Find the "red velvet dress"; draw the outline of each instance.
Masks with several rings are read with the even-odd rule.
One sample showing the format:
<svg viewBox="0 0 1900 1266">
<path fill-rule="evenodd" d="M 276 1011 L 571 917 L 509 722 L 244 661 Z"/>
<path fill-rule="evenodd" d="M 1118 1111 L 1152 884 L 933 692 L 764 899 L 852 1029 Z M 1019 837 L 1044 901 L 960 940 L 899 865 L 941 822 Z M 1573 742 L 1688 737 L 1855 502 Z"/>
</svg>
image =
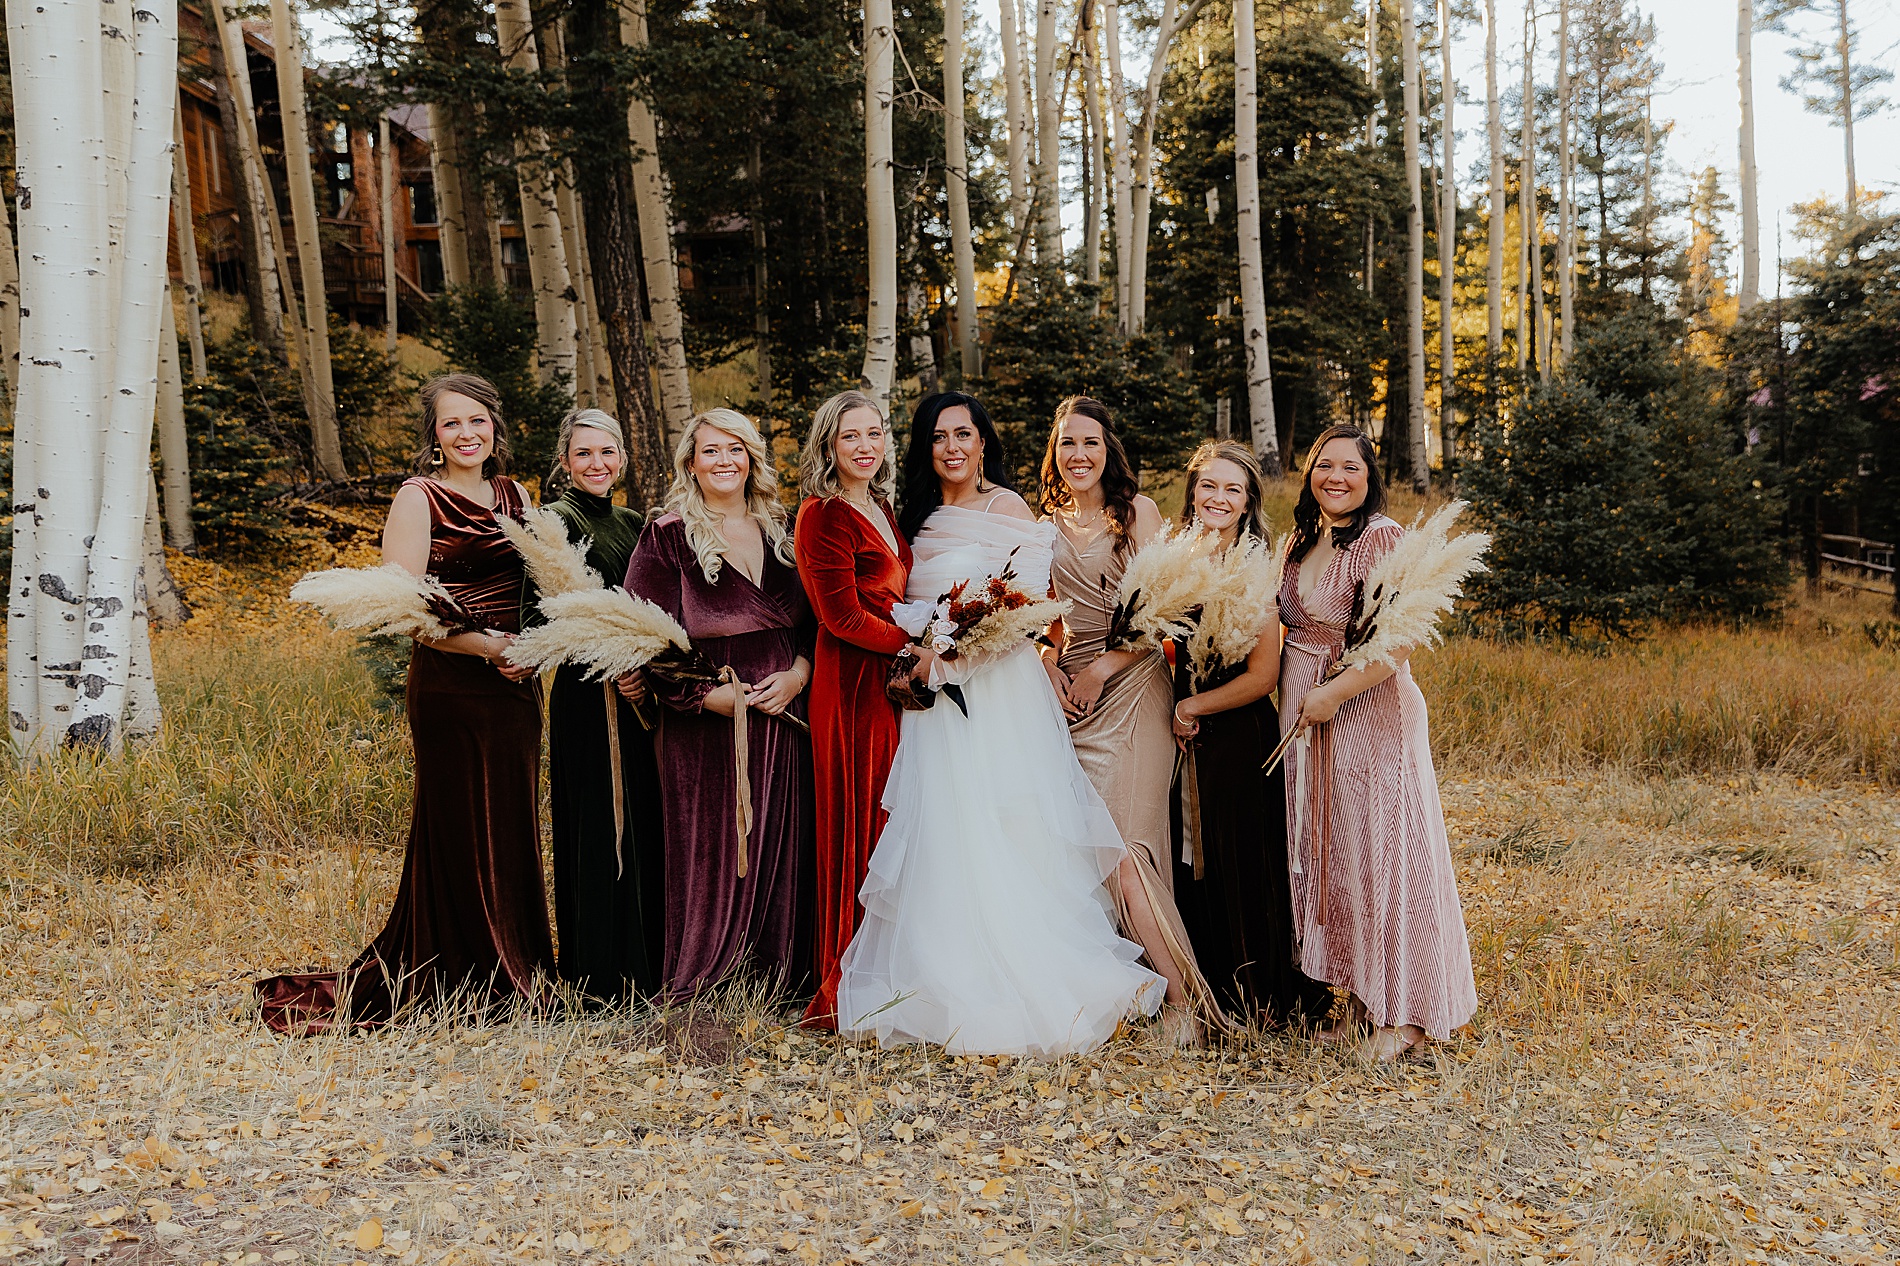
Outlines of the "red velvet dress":
<svg viewBox="0 0 1900 1266">
<path fill-rule="evenodd" d="M 910 640 L 890 619 L 892 604 L 903 601 L 912 555 L 887 506 L 882 510 L 899 545 L 896 557 L 874 525 L 841 498 L 809 498 L 802 505 L 796 522 L 795 545 L 799 573 L 819 623 L 810 696 L 817 825 L 816 939 L 813 968 L 820 985 L 804 1017 L 812 1027 L 834 1028 L 840 960 L 863 916 L 857 897 L 885 817 L 880 801 L 899 740 L 899 713 L 883 692 L 893 656 Z"/>
<path fill-rule="evenodd" d="M 385 1023 L 410 1004 L 426 1004 L 463 990 L 492 1002 L 544 999 L 555 963 L 540 865 L 537 793 L 542 721 L 539 682 L 510 682 L 482 658 L 442 651 L 417 643 L 412 652 L 405 703 L 414 748 L 414 791 L 411 824 L 400 882 L 387 923 L 372 943 L 345 970 L 274 976 L 256 982 L 262 1019 L 271 1029 L 299 1036 L 323 1032 L 343 1019 L 362 1026 Z M 432 478 L 408 480 L 428 495 L 432 522 L 428 569 L 460 604 L 497 632 L 518 631 L 523 563 L 497 525 L 497 514 L 519 519 L 524 511 L 517 484 L 506 478 L 491 480 L 496 499 L 493 511 Z"/>
</svg>

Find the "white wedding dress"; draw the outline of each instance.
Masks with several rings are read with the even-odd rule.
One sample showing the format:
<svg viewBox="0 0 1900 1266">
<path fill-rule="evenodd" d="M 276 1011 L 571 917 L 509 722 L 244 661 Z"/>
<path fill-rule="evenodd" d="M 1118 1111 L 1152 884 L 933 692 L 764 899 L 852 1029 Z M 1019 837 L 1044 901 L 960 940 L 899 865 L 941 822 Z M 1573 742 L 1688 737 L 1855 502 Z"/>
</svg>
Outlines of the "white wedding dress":
<svg viewBox="0 0 1900 1266">
<path fill-rule="evenodd" d="M 928 711 L 903 713 L 900 744 L 881 800 L 889 815 L 860 892 L 865 918 L 843 957 L 837 1005 L 841 1032 L 874 1035 L 882 1045 L 935 1042 L 951 1053 L 1050 1055 L 1091 1050 L 1110 1038 L 1125 1015 L 1159 1009 L 1165 982 L 1138 963 L 1141 947 L 1118 936 L 1103 881 L 1115 868 L 1125 848 L 1108 810 L 1074 755 L 1063 713 L 1031 642 L 1019 649 L 950 669 L 965 693 L 968 717 L 946 696 Z M 907 598 L 933 601 L 957 582 L 995 576 L 1015 549 L 1016 586 L 1038 596 L 1047 590 L 1056 528 L 981 511 L 944 506 L 932 514 L 916 538 Z"/>
</svg>

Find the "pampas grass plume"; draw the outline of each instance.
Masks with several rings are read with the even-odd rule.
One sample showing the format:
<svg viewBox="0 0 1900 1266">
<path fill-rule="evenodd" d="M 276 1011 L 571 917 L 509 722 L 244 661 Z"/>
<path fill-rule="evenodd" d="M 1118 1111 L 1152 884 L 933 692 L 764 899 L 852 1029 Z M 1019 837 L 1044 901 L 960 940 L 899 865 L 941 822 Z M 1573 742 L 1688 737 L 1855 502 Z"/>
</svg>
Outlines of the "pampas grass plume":
<svg viewBox="0 0 1900 1266">
<path fill-rule="evenodd" d="M 498 525 L 524 560 L 531 579 L 544 600 L 553 595 L 600 589 L 604 582 L 586 561 L 588 541 L 573 542 L 568 538 L 566 522 L 550 508 L 530 508 L 519 523 L 505 516 L 497 516 Z"/>
<path fill-rule="evenodd" d="M 514 640 L 505 655 L 513 663 L 543 669 L 566 661 L 588 665 L 587 679 L 616 678 L 643 667 L 667 650 L 685 651 L 691 646 L 685 630 L 657 605 L 629 594 L 625 589 L 604 587 L 546 595 L 540 603 L 549 623 L 526 631 Z"/>
<path fill-rule="evenodd" d="M 1129 559 L 1118 590 L 1118 603 L 1128 610 L 1128 623 L 1140 642 L 1157 647 L 1176 637 L 1187 637 L 1194 629 L 1191 613 L 1202 604 L 1214 581 L 1213 552 L 1218 541 L 1216 534 L 1202 527 L 1187 525 L 1165 529 Z"/>
<path fill-rule="evenodd" d="M 1041 600 L 1014 609 L 998 611 L 985 618 L 967 632 L 958 643 L 958 656 L 1008 651 L 1014 649 L 1058 619 L 1066 615 L 1072 605 L 1066 601 Z"/>
<path fill-rule="evenodd" d="M 450 602 L 448 591 L 432 577 L 419 577 L 394 564 L 371 568 L 337 568 L 307 574 L 290 589 L 290 600 L 318 607 L 339 629 L 359 630 L 371 636 L 392 635 L 439 639 L 448 637 L 452 631 L 428 608 L 429 598 Z"/>
<path fill-rule="evenodd" d="M 1252 651 L 1270 618 L 1276 615 L 1280 570 L 1279 554 L 1265 541 L 1251 536 L 1237 540 L 1224 553 L 1210 560 L 1211 579 L 1205 598 L 1202 615 L 1186 647 L 1197 678 L 1204 678 L 1212 664 L 1236 665 L 1244 661 Z"/>
<path fill-rule="evenodd" d="M 1479 532 L 1450 537 L 1451 526 L 1467 505 L 1462 501 L 1452 501 L 1421 522 L 1417 518 L 1396 546 L 1369 569 L 1365 583 L 1366 613 L 1362 619 L 1370 635 L 1341 658 L 1340 670 L 1376 664 L 1396 669 L 1400 652 L 1430 645 L 1440 640 L 1439 618 L 1455 604 L 1466 577 L 1487 569 L 1481 558 L 1493 540 L 1489 534 Z"/>
</svg>

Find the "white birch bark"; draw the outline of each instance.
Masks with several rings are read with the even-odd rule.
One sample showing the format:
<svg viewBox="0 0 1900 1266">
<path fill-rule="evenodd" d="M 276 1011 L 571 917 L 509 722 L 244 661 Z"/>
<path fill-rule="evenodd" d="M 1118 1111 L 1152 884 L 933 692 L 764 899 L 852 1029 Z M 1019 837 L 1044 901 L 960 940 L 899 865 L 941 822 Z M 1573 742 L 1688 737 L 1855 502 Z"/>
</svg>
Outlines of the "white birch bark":
<svg viewBox="0 0 1900 1266">
<path fill-rule="evenodd" d="M 18 261 L 7 208 L 0 203 L 0 407 L 10 411 L 17 386 L 19 366 L 20 318 Z"/>
<path fill-rule="evenodd" d="M 1528 366 L 1533 346 L 1540 348 L 1535 359 L 1541 379 L 1548 380 L 1549 374 L 1547 347 L 1540 344 L 1544 337 L 1544 291 L 1540 201 L 1536 173 L 1536 118 L 1534 64 L 1536 41 L 1535 15 L 1527 5 L 1525 14 L 1523 116 L 1521 121 L 1519 199 L 1520 237 L 1523 251 L 1520 284 L 1519 326 L 1520 338 L 1518 362 L 1520 370 Z M 1529 304 L 1525 304 L 1525 291 L 1529 293 Z"/>
<path fill-rule="evenodd" d="M 1129 141 L 1127 130 L 1126 93 L 1120 45 L 1119 0 L 1103 0 L 1108 89 L 1107 98 L 1111 152 L 1111 190 L 1116 271 L 1116 295 L 1118 327 L 1124 335 L 1130 332 L 1130 297 L 1132 225 L 1133 221 Z"/>
<path fill-rule="evenodd" d="M 82 668 L 63 742 L 117 752 L 129 734 L 146 732 L 157 723 L 142 697 L 135 706 L 132 694 L 150 656 L 139 582 L 150 479 L 150 457 L 163 307 L 167 307 L 167 248 L 173 168 L 173 127 L 177 98 L 177 12 L 167 5 L 130 12 L 129 0 L 115 0 L 128 24 L 119 38 L 133 50 L 130 89 L 126 164 L 106 176 L 125 191 L 109 204 L 125 206 L 117 309 L 111 322 L 109 390 L 100 445 L 99 497 L 87 561 Z M 107 103 L 109 137 L 114 130 L 110 90 Z"/>
<path fill-rule="evenodd" d="M 195 536 L 190 512 L 191 500 L 187 433 L 174 318 L 169 301 L 161 305 L 161 327 L 157 358 L 158 386 L 156 415 L 161 463 L 164 477 L 162 507 L 166 538 L 173 547 L 185 551 L 195 550 Z"/>
<path fill-rule="evenodd" d="M 633 149 L 633 182 L 653 332 L 661 409 L 669 442 L 677 440 L 694 414 L 690 373 L 685 349 L 677 256 L 671 233 L 673 218 L 670 197 L 658 151 L 657 123 L 649 103 L 637 93 L 629 93 L 628 130 Z M 621 42 L 628 47 L 644 47 L 649 43 L 645 0 L 628 0 L 620 10 Z"/>
<path fill-rule="evenodd" d="M 1848 0 L 1836 0 L 1837 22 L 1836 50 L 1839 62 L 1838 77 L 1840 88 L 1839 98 L 1843 131 L 1846 196 L 1845 210 L 1848 222 L 1852 224 L 1858 221 L 1858 189 L 1856 173 L 1854 127 L 1855 114 L 1851 57 L 1853 45 L 1853 36 L 1849 19 Z"/>
<path fill-rule="evenodd" d="M 538 127 L 525 127 L 516 135 L 515 152 L 523 231 L 527 249 L 537 329 L 537 371 L 540 381 L 576 381 L 578 364 L 578 324 L 575 311 L 576 292 L 573 285 L 549 163 L 545 137 Z M 498 0 L 495 7 L 497 43 L 509 70 L 530 75 L 539 70 L 539 58 L 532 32 L 532 18 L 527 0 Z"/>
<path fill-rule="evenodd" d="M 1000 0 L 999 11 L 1006 111 L 1006 166 L 1009 184 L 1009 214 L 1013 238 L 1024 234 L 1030 199 L 1029 168 L 1028 156 L 1030 147 L 1028 120 L 1031 108 L 1026 100 L 1024 70 L 1021 64 L 1021 36 L 1018 28 L 1016 0 Z"/>
<path fill-rule="evenodd" d="M 151 626 L 162 628 L 182 624 L 190 615 L 189 608 L 166 564 L 159 512 L 160 499 L 153 474 L 148 471 L 147 514 L 142 534 L 140 588 Z"/>
<path fill-rule="evenodd" d="M 1131 181 L 1131 226 L 1127 249 L 1128 273 L 1128 334 L 1141 333 L 1145 322 L 1147 242 L 1149 233 L 1154 131 L 1159 107 L 1160 88 L 1173 35 L 1179 24 L 1177 0 L 1164 0 L 1144 93 L 1143 106 L 1135 136 Z"/>
<path fill-rule="evenodd" d="M 14 97 L 21 315 L 19 380 L 15 405 L 13 555 L 7 616 L 8 725 L 13 743 L 28 755 L 44 753 L 62 742 L 82 672 L 88 539 L 96 525 L 99 459 L 112 366 L 100 354 L 113 337 L 107 271 L 105 104 L 100 6 L 83 0 L 76 3 L 13 4 L 6 9 Z"/>
<path fill-rule="evenodd" d="M 1559 166 L 1557 267 L 1559 311 L 1559 349 L 1563 363 L 1568 364 L 1574 343 L 1574 250 L 1575 224 L 1572 158 L 1569 20 L 1571 0 L 1559 0 L 1558 77 L 1559 125 L 1558 148 Z"/>
<path fill-rule="evenodd" d="M 238 126 L 236 164 L 240 195 L 249 205 L 256 238 L 254 252 L 258 261 L 259 283 L 272 338 L 277 345 L 295 344 L 298 332 L 284 323 L 287 270 L 284 265 L 274 193 L 264 171 L 257 137 L 255 107 L 250 83 L 248 57 L 240 25 L 230 16 L 221 0 L 212 0 L 206 7 L 216 29 Z"/>
<path fill-rule="evenodd" d="M 309 140 L 310 132 L 304 103 L 303 62 L 300 36 L 286 0 L 271 0 L 275 64 L 283 129 L 288 195 L 297 242 L 297 259 L 302 287 L 303 349 L 308 358 L 304 371 L 314 464 L 326 479 L 347 479 L 336 416 L 328 327 L 327 302 Z"/>
<path fill-rule="evenodd" d="M 1380 0 L 1368 0 L 1365 30 L 1366 60 L 1366 82 L 1375 99 L 1366 121 L 1365 144 L 1369 155 L 1374 151 L 1377 143 L 1376 124 L 1378 113 L 1377 101 L 1379 82 L 1378 44 L 1377 40 Z M 1365 256 L 1363 282 L 1364 288 L 1369 294 L 1373 288 L 1375 265 L 1375 216 L 1369 212 L 1365 223 Z"/>
<path fill-rule="evenodd" d="M 1253 0 L 1236 0 L 1234 5 L 1235 175 L 1240 289 L 1250 435 L 1263 468 L 1277 476 L 1282 466 L 1277 436 L 1265 302 L 1257 163 L 1257 55 Z"/>
<path fill-rule="evenodd" d="M 397 350 L 399 330 L 399 306 L 395 216 L 396 172 L 392 131 L 389 115 L 386 111 L 379 119 L 378 130 L 379 186 L 381 219 L 381 238 L 384 288 L 385 348 L 391 355 Z"/>
<path fill-rule="evenodd" d="M 1037 216 L 1036 239 L 1038 264 L 1046 268 L 1058 268 L 1063 264 L 1060 183 L 1060 103 L 1058 87 L 1056 28 L 1057 0 L 1038 0 L 1035 40 L 1035 87 L 1037 118 L 1036 212 Z"/>
<path fill-rule="evenodd" d="M 563 159 L 556 177 L 551 178 L 566 263 L 574 296 L 572 304 L 576 333 L 576 365 L 573 392 L 576 407 L 593 408 L 612 401 L 609 370 L 607 393 L 602 392 L 603 371 L 609 367 L 596 360 L 597 334 L 597 308 L 593 301 L 591 276 L 585 265 L 580 201 L 572 163 Z M 541 34 L 550 67 L 564 75 L 567 67 L 562 26 L 558 20 L 548 25 Z"/>
<path fill-rule="evenodd" d="M 202 380 L 206 374 L 206 357 L 201 302 L 201 266 L 196 244 L 195 219 L 183 131 L 182 97 L 174 107 L 174 175 L 172 216 L 183 277 L 182 291 L 185 303 L 193 380 Z"/>
<path fill-rule="evenodd" d="M 1422 492 L 1429 487 L 1429 438 L 1424 396 L 1426 375 L 1423 318 L 1423 197 L 1420 160 L 1420 63 L 1413 0 L 1400 0 L 1401 47 L 1403 66 L 1403 148 L 1409 193 L 1406 310 L 1408 353 L 1407 440 L 1414 488 Z"/>
<path fill-rule="evenodd" d="M 1103 199 L 1098 192 L 1104 149 L 1102 144 L 1103 126 L 1100 108 L 1098 43 L 1093 18 L 1093 0 L 1082 0 L 1079 20 L 1083 85 L 1082 144 L 1084 193 L 1083 239 L 1084 277 L 1091 284 L 1099 284 L 1101 277 Z"/>
<path fill-rule="evenodd" d="M 426 107 L 430 139 L 432 180 L 444 282 L 449 288 L 468 285 L 470 270 L 466 234 L 465 192 L 459 158 L 448 116 L 448 107 L 431 101 Z"/>
<path fill-rule="evenodd" d="M 956 294 L 957 337 L 962 378 L 967 386 L 981 373 L 979 347 L 978 310 L 972 234 L 968 202 L 968 154 L 964 128 L 963 43 L 964 10 L 962 0 L 944 0 L 943 98 L 945 115 L 946 183 Z"/>
<path fill-rule="evenodd" d="M 892 132 L 894 32 L 891 0 L 866 0 L 864 7 L 865 130 L 868 282 L 865 353 L 861 373 L 863 385 L 888 417 L 895 368 L 897 297 L 897 234 L 893 187 L 893 151 Z"/>
<path fill-rule="evenodd" d="M 1455 332 L 1454 322 L 1455 284 L 1455 250 L 1458 208 L 1454 153 L 1455 130 L 1454 115 L 1456 88 L 1452 73 L 1451 0 L 1438 0 L 1438 17 L 1443 120 L 1440 203 L 1437 218 L 1439 281 L 1439 335 L 1440 401 L 1439 432 L 1441 455 L 1448 467 L 1454 457 L 1454 416 L 1456 393 Z"/>
<path fill-rule="evenodd" d="M 1753 0 L 1737 0 L 1737 57 L 1739 100 L 1739 155 L 1741 239 L 1741 272 L 1738 306 L 1745 313 L 1759 301 L 1760 229 L 1752 67 Z"/>
<path fill-rule="evenodd" d="M 1505 168 L 1501 110 L 1502 106 L 1498 80 L 1496 0 L 1486 0 L 1485 17 L 1486 45 L 1486 130 L 1488 157 L 1487 310 L 1487 350 L 1492 374 L 1501 355 L 1503 333 L 1504 265 L 1506 222 Z"/>
</svg>

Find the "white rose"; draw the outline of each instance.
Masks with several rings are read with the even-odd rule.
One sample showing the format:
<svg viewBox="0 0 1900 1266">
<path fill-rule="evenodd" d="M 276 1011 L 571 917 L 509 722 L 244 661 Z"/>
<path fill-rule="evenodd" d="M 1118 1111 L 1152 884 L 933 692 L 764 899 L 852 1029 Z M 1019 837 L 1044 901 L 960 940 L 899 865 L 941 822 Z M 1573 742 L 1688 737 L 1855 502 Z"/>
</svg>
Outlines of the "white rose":
<svg viewBox="0 0 1900 1266">
<path fill-rule="evenodd" d="M 936 619 L 930 626 L 930 632 L 939 637 L 953 637 L 957 631 L 957 624 L 953 621 L 946 619 Z"/>
<path fill-rule="evenodd" d="M 928 601 L 895 603 L 891 611 L 892 621 L 913 638 L 921 637 L 929 629 L 936 614 L 937 604 Z"/>
<path fill-rule="evenodd" d="M 949 636 L 937 635 L 931 640 L 931 647 L 934 652 L 940 655 L 946 655 L 955 649 L 956 643 Z"/>
</svg>

